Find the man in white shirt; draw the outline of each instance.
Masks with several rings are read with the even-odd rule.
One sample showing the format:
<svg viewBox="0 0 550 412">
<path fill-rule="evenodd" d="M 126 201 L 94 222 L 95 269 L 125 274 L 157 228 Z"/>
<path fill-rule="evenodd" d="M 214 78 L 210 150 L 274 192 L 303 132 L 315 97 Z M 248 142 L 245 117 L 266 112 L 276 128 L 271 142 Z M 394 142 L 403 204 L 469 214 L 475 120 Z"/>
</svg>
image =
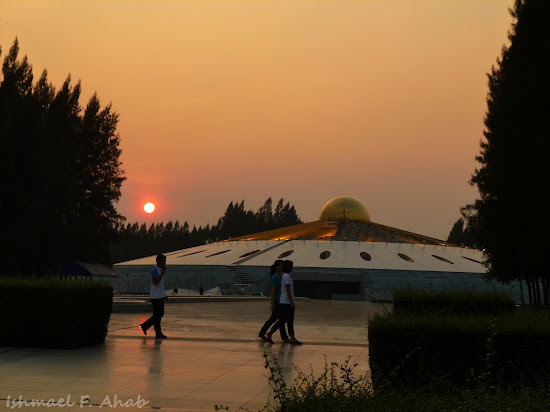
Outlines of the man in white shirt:
<svg viewBox="0 0 550 412">
<path fill-rule="evenodd" d="M 286 342 L 296 345 L 301 345 L 302 343 L 295 338 L 294 331 L 294 313 L 295 309 L 294 296 L 294 284 L 291 275 L 293 268 L 293 262 L 289 260 L 285 260 L 282 267 L 283 273 L 281 283 L 281 294 L 279 302 L 280 304 L 280 327 L 284 327 L 285 322 L 288 328 L 288 335 L 291 337 Z"/>
<path fill-rule="evenodd" d="M 163 339 L 168 338 L 161 332 L 161 319 L 164 314 L 164 301 L 166 297 L 164 283 L 164 275 L 166 271 L 166 256 L 159 254 L 156 259 L 156 264 L 151 271 L 151 279 L 150 298 L 153 308 L 153 316 L 143 323 L 140 326 L 144 334 L 147 335 L 147 330 L 153 325 L 156 334 L 156 338 Z"/>
</svg>

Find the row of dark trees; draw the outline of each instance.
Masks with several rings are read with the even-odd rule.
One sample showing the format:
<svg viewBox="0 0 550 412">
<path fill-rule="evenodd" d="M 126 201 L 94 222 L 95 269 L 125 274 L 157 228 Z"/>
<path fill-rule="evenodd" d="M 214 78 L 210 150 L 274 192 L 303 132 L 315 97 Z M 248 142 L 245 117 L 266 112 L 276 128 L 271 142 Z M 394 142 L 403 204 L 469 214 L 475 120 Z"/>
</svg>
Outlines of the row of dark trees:
<svg viewBox="0 0 550 412">
<path fill-rule="evenodd" d="M 165 223 L 152 223 L 149 227 L 144 223 L 131 223 L 117 225 L 118 240 L 112 245 L 112 262 L 118 262 L 155 254 L 162 252 L 167 252 L 240 236 L 289 226 L 302 223 L 298 217 L 295 208 L 281 198 L 273 211 L 272 199 L 268 198 L 262 207 L 256 212 L 245 210 L 244 201 L 229 204 L 223 217 L 219 219 L 216 225 L 209 225 L 190 228 L 187 221 L 180 225 L 179 221 Z"/>
<path fill-rule="evenodd" d="M 97 95 L 92 97 L 83 111 L 79 105 L 80 83 L 73 87 L 69 76 L 58 92 L 49 82 L 45 71 L 34 86 L 32 68 L 25 57 L 19 61 L 17 39 L 3 61 L 0 88 L 0 144 L 3 156 L 0 166 L 0 229 L 1 243 L 0 254 L 4 272 L 29 273 L 38 271 L 43 264 L 64 259 L 109 262 L 109 243 L 118 232 L 130 231 L 144 234 L 143 225 L 122 226 L 122 219 L 113 206 L 120 196 L 120 187 L 124 177 L 120 162 L 119 136 L 116 132 L 118 117 L 109 106 L 101 110 Z M 453 243 L 464 243 L 465 231 L 474 235 L 476 246 L 485 249 L 489 276 L 503 282 L 519 279 L 526 286 L 530 302 L 537 305 L 550 306 L 550 268 L 547 257 L 550 246 L 550 225 L 547 220 L 550 207 L 550 129 L 548 125 L 550 86 L 549 75 L 550 55 L 547 51 L 550 43 L 550 2 L 546 0 L 515 0 L 511 13 L 514 20 L 509 35 L 510 45 L 503 47 L 501 56 L 489 74 L 489 88 L 484 137 L 477 160 L 480 165 L 469 182 L 478 187 L 480 198 L 463 209 L 464 222 L 459 222 L 454 232 L 461 236 Z M 189 242 L 182 247 L 244 234 L 299 222 L 290 204 L 286 213 L 270 213 L 267 205 L 256 213 L 245 211 L 242 202 L 229 205 L 225 216 L 214 226 L 189 231 L 185 224 L 176 232 L 189 233 Z M 166 232 L 166 226 L 160 224 L 146 230 L 148 234 Z M 175 223 L 168 232 L 174 234 Z"/>
<path fill-rule="evenodd" d="M 80 105 L 81 83 L 72 86 L 69 75 L 58 92 L 48 80 L 45 70 L 36 82 L 27 57 L 19 58 L 19 44 L 17 38 L 3 61 L 0 88 L 0 144 L 3 156 L 0 166 L 0 226 L 2 273 L 19 275 L 48 273 L 61 261 L 70 260 L 109 263 L 182 248 L 242 235 L 301 223 L 294 207 L 280 199 L 274 210 L 270 197 L 256 213 L 245 209 L 244 202 L 230 203 L 224 215 L 215 225 L 190 229 L 188 223 L 173 222 L 153 224 L 148 229 L 145 224 L 124 224 L 124 217 L 117 212 L 114 206 L 121 194 L 120 187 L 125 178 L 120 161 L 120 139 L 117 131 L 118 116 L 110 105 L 102 109 L 95 93 L 84 109 Z"/>
<path fill-rule="evenodd" d="M 84 109 L 80 105 L 81 83 L 72 86 L 70 75 L 57 92 L 48 80 L 46 70 L 34 84 L 33 70 L 26 57 L 19 58 L 19 45 L 16 39 L 3 61 L 0 88 L 0 144 L 2 155 L 0 166 L 0 256 L 3 273 L 26 274 L 43 272 L 50 265 L 65 259 L 109 262 L 109 244 L 115 234 L 114 227 L 124 219 L 114 208 L 114 204 L 119 198 L 121 185 L 125 178 L 120 161 L 119 136 L 116 131 L 119 116 L 108 106 L 101 109 L 98 97 L 94 94 Z"/>
</svg>

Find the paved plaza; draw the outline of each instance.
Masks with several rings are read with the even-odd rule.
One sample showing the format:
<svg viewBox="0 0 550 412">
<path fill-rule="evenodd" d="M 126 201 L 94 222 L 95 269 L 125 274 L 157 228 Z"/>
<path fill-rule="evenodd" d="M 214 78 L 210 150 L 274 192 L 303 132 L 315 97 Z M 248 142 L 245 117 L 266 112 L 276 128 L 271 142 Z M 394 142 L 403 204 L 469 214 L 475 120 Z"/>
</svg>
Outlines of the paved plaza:
<svg viewBox="0 0 550 412">
<path fill-rule="evenodd" d="M 230 302 L 188 302 L 167 304 L 163 324 L 163 331 L 170 339 L 155 341 L 153 329 L 145 338 L 138 325 L 149 317 L 150 313 L 112 313 L 105 344 L 70 350 L 23 348 L 0 348 L 0 410 L 39 409 L 22 403 L 18 400 L 54 400 L 58 403 L 49 410 L 55 410 L 60 406 L 59 399 L 70 397 L 68 409 L 104 410 L 111 405 L 123 410 L 211 411 L 220 404 L 237 411 L 241 407 L 254 411 L 261 409 L 271 395 L 265 366 L 264 353 L 276 358 L 288 382 L 296 377 L 295 366 L 306 372 L 320 373 L 324 369 L 325 361 L 342 363 L 349 357 L 357 365 L 356 374 L 368 372 L 367 318 L 375 312 L 389 310 L 389 305 L 360 302 L 305 300 L 297 302 L 295 325 L 296 337 L 305 343 L 302 347 L 281 343 L 279 334 L 273 335 L 274 346 L 257 340 L 258 331 L 269 314 L 269 301 L 250 300 Z M 122 403 L 135 406 L 121 408 Z"/>
</svg>

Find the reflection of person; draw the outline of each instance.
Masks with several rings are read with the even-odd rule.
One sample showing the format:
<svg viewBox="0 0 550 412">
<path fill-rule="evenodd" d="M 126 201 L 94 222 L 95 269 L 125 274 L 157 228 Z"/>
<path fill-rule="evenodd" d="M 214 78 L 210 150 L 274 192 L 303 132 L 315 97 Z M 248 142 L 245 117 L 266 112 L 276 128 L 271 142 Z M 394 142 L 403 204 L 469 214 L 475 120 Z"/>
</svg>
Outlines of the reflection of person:
<svg viewBox="0 0 550 412">
<path fill-rule="evenodd" d="M 280 329 L 281 339 L 285 342 L 288 338 L 284 325 L 280 328 L 281 324 L 278 320 L 280 311 L 279 304 L 279 300 L 281 292 L 282 260 L 276 260 L 271 267 L 271 283 L 270 281 L 271 288 L 270 292 L 271 298 L 271 316 L 265 323 L 259 333 L 259 338 L 265 342 L 274 343 L 270 336 L 278 329 Z M 272 325 L 273 325 L 270 331 L 266 334 L 267 330 Z"/>
<path fill-rule="evenodd" d="M 282 267 L 283 273 L 281 283 L 280 310 L 280 317 L 281 327 L 283 327 L 286 323 L 290 337 L 290 339 L 286 342 L 297 345 L 303 344 L 295 338 L 294 327 L 294 314 L 295 310 L 294 295 L 294 283 L 291 274 L 293 270 L 293 262 L 289 260 L 284 260 Z"/>
<path fill-rule="evenodd" d="M 204 293 L 204 289 L 202 285 L 202 283 L 199 287 L 199 292 L 202 297 Z"/>
<path fill-rule="evenodd" d="M 156 264 L 151 271 L 151 283 L 150 298 L 153 308 L 153 316 L 143 323 L 140 326 L 144 334 L 147 335 L 147 330 L 153 325 L 156 334 L 156 338 L 164 339 L 168 338 L 161 332 L 161 319 L 164 314 L 164 301 L 166 297 L 164 286 L 164 275 L 166 271 L 166 256 L 159 254 L 156 259 Z"/>
</svg>

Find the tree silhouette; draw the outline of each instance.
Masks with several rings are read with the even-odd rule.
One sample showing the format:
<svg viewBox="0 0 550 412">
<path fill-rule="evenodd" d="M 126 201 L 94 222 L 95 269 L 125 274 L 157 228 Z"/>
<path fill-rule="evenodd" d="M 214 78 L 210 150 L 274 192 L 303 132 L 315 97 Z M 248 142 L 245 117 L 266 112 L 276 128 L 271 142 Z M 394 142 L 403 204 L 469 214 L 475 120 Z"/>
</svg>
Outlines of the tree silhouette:
<svg viewBox="0 0 550 412">
<path fill-rule="evenodd" d="M 60 260 L 69 259 L 109 263 L 109 243 L 115 234 L 114 229 L 124 218 L 115 211 L 114 204 L 120 197 L 120 186 L 125 178 L 120 163 L 119 137 L 116 132 L 118 116 L 109 105 L 102 110 L 96 95 L 92 97 L 83 111 L 79 104 L 81 88 L 79 81 L 73 88 L 70 75 L 57 92 L 44 71 L 34 86 L 32 68 L 26 56 L 19 60 L 19 44 L 17 38 L 3 60 L 0 88 L 0 145 L 5 155 L 0 167 L 2 175 L 0 209 L 2 247 L 0 251 L 4 272 L 18 274 L 43 272 Z"/>
<path fill-rule="evenodd" d="M 267 231 L 274 228 L 274 220 L 272 206 L 272 200 L 270 196 L 265 202 L 263 206 L 257 211 L 256 216 L 256 220 L 257 232 Z"/>
<path fill-rule="evenodd" d="M 302 221 L 298 217 L 296 212 L 294 206 L 290 206 L 288 202 L 284 205 L 284 201 L 282 197 L 277 204 L 273 217 L 274 223 L 274 228 L 280 228 L 302 223 Z"/>
<path fill-rule="evenodd" d="M 462 210 L 467 222 L 485 248 L 489 276 L 505 282 L 515 279 L 526 281 L 531 303 L 549 305 L 549 269 L 547 254 L 550 249 L 550 227 L 548 223 L 548 212 L 550 205 L 550 169 L 548 159 L 550 155 L 550 131 L 548 124 L 550 85 L 549 77 L 550 57 L 548 46 L 550 42 L 550 32 L 548 24 L 550 20 L 550 2 L 543 0 L 516 0 L 515 5 L 510 11 L 515 21 L 509 34 L 510 46 L 502 48 L 502 54 L 489 75 L 489 90 L 485 123 L 486 127 L 480 153 L 476 158 L 481 167 L 474 172 L 470 183 L 479 189 L 480 198 Z"/>
<path fill-rule="evenodd" d="M 464 226 L 464 219 L 460 218 L 453 226 L 449 235 L 446 241 L 457 245 L 461 245 L 462 243 L 462 238 Z"/>
<path fill-rule="evenodd" d="M 477 246 L 475 239 L 475 235 L 471 231 L 469 227 L 464 227 L 465 222 L 463 218 L 459 218 L 453 226 L 447 239 L 447 242 L 468 247 L 476 248 Z"/>
<path fill-rule="evenodd" d="M 251 210 L 246 211 L 244 207 L 244 199 L 239 203 L 230 202 L 223 217 L 219 219 L 217 224 L 219 232 L 220 240 L 243 235 L 254 232 L 256 228 L 256 220 L 254 214 Z"/>
</svg>

